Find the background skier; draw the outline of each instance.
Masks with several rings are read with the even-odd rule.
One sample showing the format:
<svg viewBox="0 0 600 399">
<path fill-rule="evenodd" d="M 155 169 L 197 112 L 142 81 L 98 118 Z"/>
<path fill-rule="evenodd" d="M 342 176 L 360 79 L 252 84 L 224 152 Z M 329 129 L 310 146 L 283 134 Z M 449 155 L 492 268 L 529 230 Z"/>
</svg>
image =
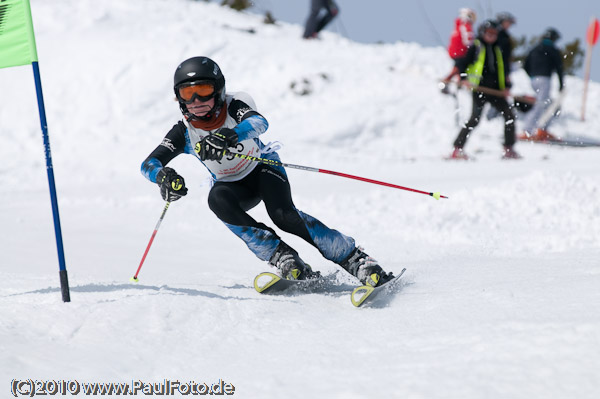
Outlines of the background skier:
<svg viewBox="0 0 600 399">
<path fill-rule="evenodd" d="M 339 12 L 339 8 L 333 0 L 311 0 L 311 8 L 305 24 L 305 30 L 302 38 L 308 39 L 317 38 L 319 32 L 337 16 Z"/>
<path fill-rule="evenodd" d="M 460 8 L 458 17 L 455 20 L 455 27 L 450 37 L 448 47 L 448 53 L 454 63 L 452 70 L 442 81 L 441 89 L 443 93 L 449 93 L 447 86 L 454 76 L 458 76 L 459 72 L 458 66 L 456 64 L 457 60 L 465 56 L 468 48 L 473 44 L 474 37 L 473 26 L 476 20 L 476 12 L 469 8 Z"/>
<path fill-rule="evenodd" d="M 499 30 L 498 35 L 498 43 L 505 57 L 509 62 L 512 61 L 512 53 L 514 44 L 514 40 L 510 34 L 509 30 L 512 25 L 516 24 L 516 18 L 511 13 L 507 12 L 501 12 L 496 15 L 496 21 L 497 21 Z"/>
<path fill-rule="evenodd" d="M 563 64 L 562 57 L 554 43 L 560 38 L 559 32 L 553 28 L 548 28 L 545 32 L 540 43 L 531 50 L 528 54 L 525 61 L 524 68 L 530 77 L 531 81 L 531 85 L 536 95 L 536 100 L 534 105 L 526 119 L 520 139 L 544 141 L 555 139 L 547 130 L 553 118 L 548 119 L 542 126 L 538 126 L 540 118 L 552 101 L 550 97 L 551 79 L 553 72 L 557 72 L 559 83 L 559 91 L 562 91 L 564 87 Z"/>
<path fill-rule="evenodd" d="M 465 72 L 468 79 L 468 86 L 473 87 L 472 100 L 472 112 L 470 118 L 460 131 L 454 143 L 454 151 L 449 158 L 456 159 L 468 159 L 463 149 L 470 134 L 479 123 L 484 106 L 488 102 L 502 114 L 505 120 L 504 129 L 504 147 L 503 158 L 510 158 L 515 159 L 521 157 L 512 149 L 515 142 L 515 118 L 512 110 L 507 101 L 510 85 L 508 62 L 497 43 L 498 33 L 498 24 L 492 20 L 486 20 L 478 27 L 478 38 L 474 41 L 474 45 L 468 49 L 466 56 L 457 63 L 462 79 L 465 80 Z M 486 94 L 485 88 L 494 90 L 496 94 Z"/>
</svg>

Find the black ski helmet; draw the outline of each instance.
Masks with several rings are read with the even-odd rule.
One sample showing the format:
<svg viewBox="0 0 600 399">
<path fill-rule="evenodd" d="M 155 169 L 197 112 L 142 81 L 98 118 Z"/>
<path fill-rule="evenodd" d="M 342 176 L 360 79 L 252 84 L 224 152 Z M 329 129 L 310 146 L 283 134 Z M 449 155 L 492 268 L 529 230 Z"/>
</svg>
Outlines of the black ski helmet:
<svg viewBox="0 0 600 399">
<path fill-rule="evenodd" d="M 178 97 L 178 88 L 182 85 L 194 82 L 209 81 L 213 82 L 215 89 L 213 96 L 215 100 L 215 104 L 212 111 L 205 116 L 201 118 L 194 116 L 192 118 L 201 119 L 210 119 L 223 105 L 225 101 L 225 79 L 219 66 L 211 59 L 207 57 L 199 56 L 190 58 L 182 62 L 177 68 L 174 75 L 174 91 L 177 99 Z M 179 105 L 182 112 L 186 117 L 190 117 L 186 104 L 179 100 Z"/>
<path fill-rule="evenodd" d="M 478 36 L 482 38 L 486 30 L 491 29 L 498 31 L 499 31 L 499 26 L 497 22 L 491 19 L 486 19 L 488 20 L 485 20 L 479 25 L 478 30 Z"/>
<path fill-rule="evenodd" d="M 557 41 L 561 36 L 559 32 L 556 29 L 552 28 L 548 28 L 544 33 L 543 38 L 551 40 L 553 42 Z"/>
</svg>

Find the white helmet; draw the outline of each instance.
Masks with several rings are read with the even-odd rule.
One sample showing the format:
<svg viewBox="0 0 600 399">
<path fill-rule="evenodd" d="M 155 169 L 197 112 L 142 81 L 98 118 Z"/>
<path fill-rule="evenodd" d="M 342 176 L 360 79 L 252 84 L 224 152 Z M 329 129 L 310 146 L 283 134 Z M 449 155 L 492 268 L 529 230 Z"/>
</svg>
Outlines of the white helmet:
<svg viewBox="0 0 600 399">
<path fill-rule="evenodd" d="M 476 15 L 475 11 L 469 8 L 463 8 L 459 9 L 459 17 L 462 21 L 467 22 L 475 23 L 476 19 Z"/>
</svg>

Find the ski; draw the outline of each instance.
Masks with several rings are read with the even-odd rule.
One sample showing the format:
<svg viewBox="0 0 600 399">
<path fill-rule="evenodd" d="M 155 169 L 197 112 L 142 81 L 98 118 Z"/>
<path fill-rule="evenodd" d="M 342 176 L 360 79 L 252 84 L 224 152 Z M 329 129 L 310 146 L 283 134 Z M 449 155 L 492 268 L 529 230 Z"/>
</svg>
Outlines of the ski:
<svg viewBox="0 0 600 399">
<path fill-rule="evenodd" d="M 526 139 L 524 138 L 519 138 L 520 141 L 551 145 L 555 145 L 569 147 L 596 147 L 600 146 L 600 140 L 594 138 L 577 135 L 566 135 L 555 139 L 539 140 Z"/>
<path fill-rule="evenodd" d="M 320 276 L 304 280 L 287 280 L 276 274 L 271 272 L 264 272 L 257 275 L 254 280 L 254 287 L 257 292 L 263 294 L 281 294 L 315 292 L 319 292 L 327 283 L 327 278 Z M 376 287 L 365 285 L 359 286 L 354 289 L 351 294 L 351 302 L 356 307 L 360 307 L 365 304 L 372 306 L 377 305 L 377 299 L 388 297 L 395 292 L 396 286 L 405 273 L 406 268 L 403 268 L 399 275 L 383 285 Z M 328 292 L 327 287 L 324 291 Z"/>
<path fill-rule="evenodd" d="M 263 294 L 271 294 L 278 293 L 292 289 L 295 289 L 301 291 L 305 291 L 319 287 L 326 281 L 320 275 L 316 277 L 304 280 L 287 280 L 274 273 L 268 272 L 264 272 L 257 275 L 254 280 L 254 287 L 257 292 Z"/>
<path fill-rule="evenodd" d="M 381 295 L 385 295 L 389 296 L 395 292 L 395 287 L 403 275 L 407 268 L 403 268 L 399 275 L 395 277 L 391 280 L 383 285 L 377 287 L 373 287 L 368 285 L 363 285 L 358 287 L 354 289 L 351 295 L 351 302 L 355 307 L 359 307 L 366 303 L 374 303 L 377 297 L 381 297 Z"/>
</svg>

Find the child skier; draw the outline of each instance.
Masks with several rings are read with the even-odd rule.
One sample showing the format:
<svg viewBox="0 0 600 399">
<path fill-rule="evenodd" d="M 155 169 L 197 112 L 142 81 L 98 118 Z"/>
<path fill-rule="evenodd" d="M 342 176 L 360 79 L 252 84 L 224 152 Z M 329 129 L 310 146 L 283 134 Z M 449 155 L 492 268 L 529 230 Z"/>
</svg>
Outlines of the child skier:
<svg viewBox="0 0 600 399">
<path fill-rule="evenodd" d="M 247 212 L 262 200 L 272 221 L 282 230 L 300 237 L 318 249 L 325 258 L 334 262 L 360 280 L 362 284 L 377 286 L 385 283 L 393 278 L 393 274 L 384 272 L 377 262 L 356 246 L 354 239 L 328 227 L 315 218 L 297 209 L 293 204 L 289 182 L 285 170 L 282 166 L 258 163 L 232 154 L 243 154 L 280 162 L 278 154 L 266 148 L 259 138 L 268 128 L 267 120 L 257 112 L 253 99 L 246 93 L 226 93 L 225 79 L 219 66 L 212 60 L 206 57 L 193 57 L 181 63 L 174 73 L 174 91 L 184 118 L 172 127 L 161 143 L 142 163 L 141 172 L 149 181 L 159 184 L 161 195 L 165 201 L 175 201 L 187 194 L 184 179 L 173 169 L 166 166 L 171 160 L 182 153 L 191 154 L 200 160 L 211 173 L 213 184 L 208 196 L 209 207 L 230 230 L 245 242 L 249 249 L 260 259 L 277 268 L 283 278 L 301 280 L 318 275 L 301 259 L 296 251 L 284 242 L 272 228 L 253 219 Z"/>
</svg>

